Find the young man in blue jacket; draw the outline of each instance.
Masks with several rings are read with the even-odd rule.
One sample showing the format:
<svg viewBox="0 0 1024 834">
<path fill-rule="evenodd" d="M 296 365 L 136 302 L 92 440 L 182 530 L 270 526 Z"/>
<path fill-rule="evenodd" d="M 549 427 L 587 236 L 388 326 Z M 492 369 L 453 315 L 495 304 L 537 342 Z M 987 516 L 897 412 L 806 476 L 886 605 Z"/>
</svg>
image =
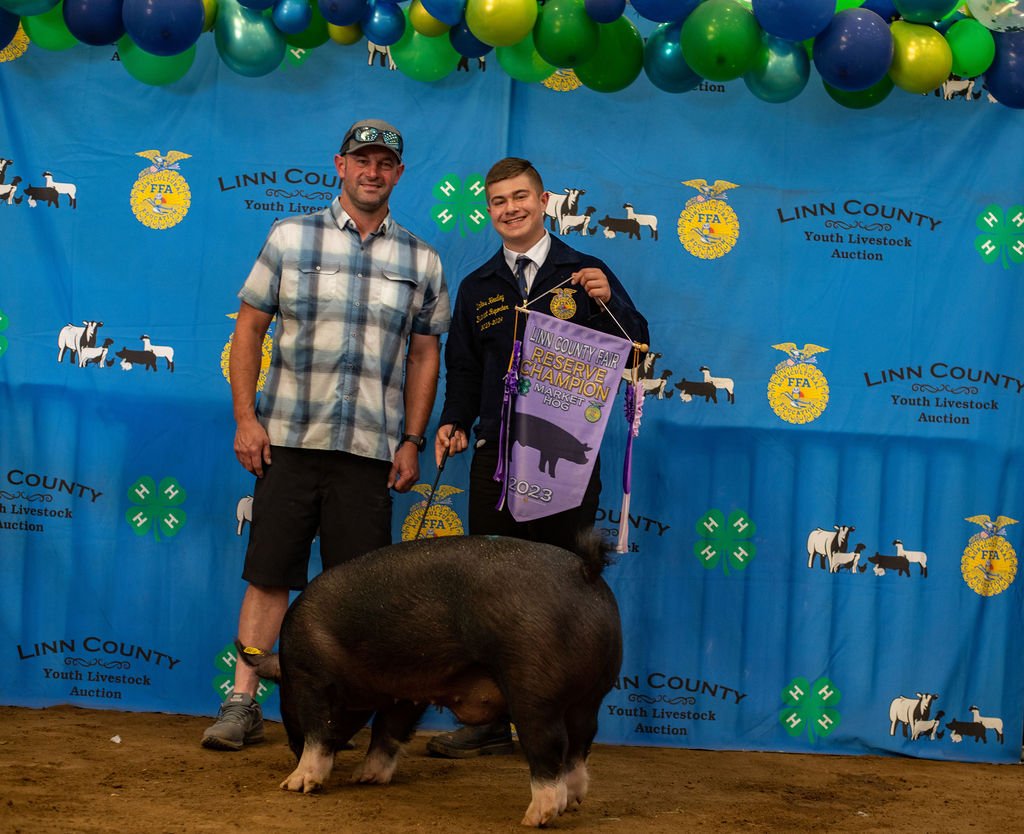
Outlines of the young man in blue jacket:
<svg viewBox="0 0 1024 834">
<path fill-rule="evenodd" d="M 544 230 L 545 209 L 549 196 L 536 169 L 525 159 L 508 157 L 493 165 L 485 181 L 488 214 L 503 243 L 501 250 L 465 278 L 459 287 L 445 352 L 446 381 L 445 398 L 434 450 L 439 463 L 446 447 L 451 455 L 469 448 L 468 430 L 475 425 L 476 436 L 470 474 L 469 533 L 505 535 L 572 548 L 578 532 L 593 527 L 601 489 L 599 466 L 596 461 L 581 506 L 529 522 L 517 522 L 506 507 L 496 509 L 503 484 L 492 480 L 498 461 L 498 443 L 505 377 L 516 334 L 516 307 L 525 300 L 534 302 L 530 308 L 606 333 L 623 336 L 616 320 L 632 340 L 649 343 L 648 325 L 611 269 L 601 260 L 573 249 Z M 436 755 L 459 758 L 514 750 L 508 720 L 480 727 L 466 727 L 436 736 L 428 742 L 428 750 Z"/>
</svg>

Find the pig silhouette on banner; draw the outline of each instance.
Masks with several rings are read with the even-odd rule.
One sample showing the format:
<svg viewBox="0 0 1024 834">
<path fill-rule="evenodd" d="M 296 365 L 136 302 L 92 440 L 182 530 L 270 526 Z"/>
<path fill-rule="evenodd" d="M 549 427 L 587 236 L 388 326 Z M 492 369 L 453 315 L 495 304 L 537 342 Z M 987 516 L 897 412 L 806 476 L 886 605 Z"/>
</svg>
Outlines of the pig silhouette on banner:
<svg viewBox="0 0 1024 834">
<path fill-rule="evenodd" d="M 506 499 L 511 513 L 517 521 L 528 521 L 580 506 L 591 474 L 623 371 L 633 346 L 627 339 L 593 330 L 540 313 L 529 314 L 525 328 L 515 382 L 514 429 L 509 457 Z"/>
</svg>

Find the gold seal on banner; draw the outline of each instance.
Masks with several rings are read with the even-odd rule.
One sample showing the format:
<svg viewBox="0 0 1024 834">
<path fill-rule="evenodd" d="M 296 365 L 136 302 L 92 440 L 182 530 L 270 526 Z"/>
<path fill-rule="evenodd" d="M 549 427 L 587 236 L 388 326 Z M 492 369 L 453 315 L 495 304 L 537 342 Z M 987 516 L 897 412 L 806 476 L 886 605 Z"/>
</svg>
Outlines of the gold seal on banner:
<svg viewBox="0 0 1024 834">
<path fill-rule="evenodd" d="M 179 160 L 190 158 L 190 154 L 171 149 L 165 156 L 155 149 L 136 153 L 154 163 L 141 171 L 132 188 L 130 202 L 133 212 L 140 223 L 154 230 L 165 230 L 178 224 L 186 215 L 191 203 L 191 194 L 187 181 L 177 172 Z"/>
<path fill-rule="evenodd" d="M 419 529 L 421 538 L 464 535 L 464 529 L 460 518 L 450 505 L 452 496 L 465 491 L 449 485 L 439 485 L 428 511 L 427 507 L 431 488 L 430 484 L 417 484 L 411 489 L 424 496 L 424 500 L 417 502 L 410 510 L 403 522 L 401 532 L 403 541 L 412 540 Z M 420 521 L 425 510 L 426 516 L 421 528 Z"/>
<path fill-rule="evenodd" d="M 734 247 L 739 237 L 740 225 L 735 211 L 728 205 L 726 191 L 740 186 L 724 180 L 717 180 L 710 186 L 705 179 L 695 179 L 681 182 L 699 191 L 698 195 L 689 199 L 679 217 L 677 228 L 679 240 L 689 253 L 701 259 L 714 259 L 722 257 Z"/>
<path fill-rule="evenodd" d="M 566 92 L 575 90 L 582 86 L 582 84 L 573 70 L 566 68 L 556 70 L 551 76 L 541 82 L 542 85 L 552 90 L 560 92 Z"/>
<path fill-rule="evenodd" d="M 577 306 L 573 296 L 576 290 L 567 288 L 560 288 L 552 290 L 552 296 L 550 304 L 550 310 L 552 315 L 562 320 L 566 320 L 571 319 L 577 310 Z"/>
<path fill-rule="evenodd" d="M 261 347 L 261 364 L 257 382 L 257 391 L 263 391 L 271 361 L 273 346 L 272 333 L 268 330 L 263 339 Z M 223 347 L 220 359 L 220 365 L 223 377 L 230 383 L 230 356 L 233 339 L 233 332 Z M 238 313 L 227 314 L 228 318 L 237 319 Z"/>
<path fill-rule="evenodd" d="M 829 396 L 829 386 L 826 377 L 816 366 L 815 355 L 829 349 L 808 343 L 800 350 L 795 343 L 782 343 L 772 346 L 789 354 L 788 358 L 777 365 L 768 383 L 767 394 L 770 407 L 781 419 L 794 424 L 805 424 L 817 419 L 827 407 Z"/>
<path fill-rule="evenodd" d="M 0 51 L 0 63 L 9 62 L 20 58 L 26 51 L 29 44 L 29 40 L 20 22 L 13 37 L 7 46 Z"/>
<path fill-rule="evenodd" d="M 976 515 L 965 519 L 981 526 L 983 531 L 972 536 L 963 552 L 961 562 L 961 572 L 964 580 L 969 587 L 981 596 L 994 596 L 1006 590 L 1012 583 L 1017 572 L 1018 560 L 1014 549 L 1005 536 L 1004 529 L 1018 521 L 1007 516 L 998 516 L 993 522 L 988 515 Z"/>
</svg>

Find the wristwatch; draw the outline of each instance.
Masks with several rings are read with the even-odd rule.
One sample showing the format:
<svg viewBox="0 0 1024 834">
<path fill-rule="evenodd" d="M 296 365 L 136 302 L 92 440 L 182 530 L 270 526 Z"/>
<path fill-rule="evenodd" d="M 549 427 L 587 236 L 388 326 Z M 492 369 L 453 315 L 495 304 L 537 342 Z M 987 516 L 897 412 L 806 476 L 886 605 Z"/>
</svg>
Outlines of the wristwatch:
<svg viewBox="0 0 1024 834">
<path fill-rule="evenodd" d="M 413 443 L 416 447 L 418 452 L 422 452 L 426 445 L 426 438 L 423 436 L 411 434 L 403 434 L 400 443 L 409 442 Z"/>
</svg>

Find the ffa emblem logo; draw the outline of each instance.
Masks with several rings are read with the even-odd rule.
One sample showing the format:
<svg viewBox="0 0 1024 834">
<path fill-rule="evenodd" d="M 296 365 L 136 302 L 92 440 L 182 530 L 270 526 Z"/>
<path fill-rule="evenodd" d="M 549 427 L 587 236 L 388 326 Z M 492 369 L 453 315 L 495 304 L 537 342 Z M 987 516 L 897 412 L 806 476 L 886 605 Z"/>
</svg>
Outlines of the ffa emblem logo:
<svg viewBox="0 0 1024 834">
<path fill-rule="evenodd" d="M 556 70 L 551 76 L 541 82 L 544 86 L 554 91 L 563 92 L 567 92 L 575 90 L 582 86 L 582 84 L 573 70 L 566 68 Z"/>
<path fill-rule="evenodd" d="M 740 225 L 736 214 L 726 201 L 725 191 L 740 186 L 724 180 L 717 180 L 710 186 L 705 179 L 693 179 L 681 183 L 696 189 L 700 193 L 687 201 L 678 221 L 679 240 L 689 253 L 701 259 L 714 259 L 722 257 L 730 251 L 738 240 Z"/>
<path fill-rule="evenodd" d="M 584 410 L 584 416 L 587 421 L 592 423 L 596 423 L 600 421 L 602 415 L 601 406 L 602 408 L 602 403 L 598 401 L 592 401 L 588 407 Z"/>
<path fill-rule="evenodd" d="M 411 488 L 425 497 L 411 508 L 402 525 L 402 541 L 412 540 L 420 529 L 420 538 L 448 536 L 462 536 L 464 532 L 463 525 L 456 512 L 451 506 L 451 498 L 464 490 L 448 485 L 439 485 L 429 509 L 427 505 L 430 498 L 430 484 L 417 484 Z M 421 528 L 420 523 L 425 511 L 426 515 Z"/>
<path fill-rule="evenodd" d="M 828 382 L 824 375 L 816 366 L 817 362 L 815 355 L 829 349 L 806 343 L 803 349 L 798 349 L 795 343 L 780 343 L 772 347 L 788 353 L 788 358 L 778 364 L 768 383 L 767 395 L 772 410 L 785 421 L 796 424 L 808 423 L 819 417 L 827 406 L 829 394 Z"/>
<path fill-rule="evenodd" d="M 0 51 L 0 63 L 13 61 L 22 56 L 27 51 L 29 40 L 20 22 L 13 37 L 7 46 Z"/>
<path fill-rule="evenodd" d="M 261 364 L 257 382 L 257 391 L 262 391 L 265 384 L 268 371 L 270 366 L 273 346 L 273 323 L 263 338 L 261 352 Z M 220 363 L 222 374 L 230 384 L 230 355 L 233 338 L 233 332 L 222 349 Z M 227 314 L 228 318 L 237 319 L 237 313 Z"/>
<path fill-rule="evenodd" d="M 573 296 L 577 290 L 574 289 L 560 288 L 552 291 L 552 297 L 550 303 L 550 311 L 552 315 L 560 319 L 565 320 L 571 319 L 575 314 L 577 310 L 577 306 Z"/>
<path fill-rule="evenodd" d="M 133 212 L 140 223 L 152 229 L 165 230 L 179 223 L 186 215 L 191 203 L 190 189 L 184 178 L 178 173 L 178 160 L 190 158 L 190 154 L 172 150 L 165 155 L 156 150 L 148 150 L 135 154 L 150 160 L 152 164 L 141 171 L 131 190 L 130 201 Z"/>
<path fill-rule="evenodd" d="M 969 587 L 981 596 L 995 596 L 1008 588 L 1015 578 L 1018 562 L 1015 550 L 1006 538 L 1005 528 L 1019 522 L 1006 516 L 999 516 L 993 522 L 988 515 L 977 515 L 964 519 L 982 527 L 982 531 L 972 536 L 962 554 L 961 565 L 962 576 Z"/>
</svg>

